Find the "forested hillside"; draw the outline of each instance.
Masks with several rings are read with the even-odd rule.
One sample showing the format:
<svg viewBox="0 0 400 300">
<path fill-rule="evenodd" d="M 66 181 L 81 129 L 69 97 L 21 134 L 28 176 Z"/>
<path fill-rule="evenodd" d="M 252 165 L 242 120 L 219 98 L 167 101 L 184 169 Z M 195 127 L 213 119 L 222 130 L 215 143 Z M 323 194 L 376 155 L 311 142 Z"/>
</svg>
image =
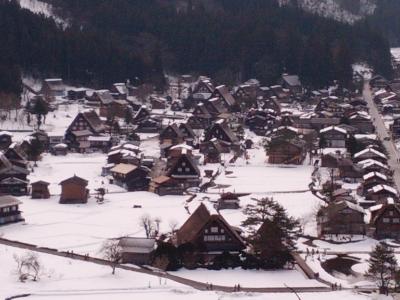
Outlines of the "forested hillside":
<svg viewBox="0 0 400 300">
<path fill-rule="evenodd" d="M 50 0 L 59 14 L 68 19 L 70 26 L 64 30 L 56 25 L 53 21 L 19 9 L 16 3 L 5 0 L 0 0 L 0 52 L 0 68 L 14 70 L 7 73 L 8 79 L 1 79 L 0 88 L 16 90 L 10 83 L 14 81 L 19 69 L 40 76 L 61 76 L 67 80 L 98 86 L 137 77 L 139 81 L 151 81 L 161 86 L 163 82 L 163 72 L 175 73 L 200 73 L 212 76 L 221 82 L 230 83 L 256 76 L 264 83 L 272 83 L 283 71 L 301 74 L 304 83 L 314 86 L 324 86 L 336 79 L 345 85 L 349 84 L 352 75 L 351 64 L 360 60 L 368 62 L 379 72 L 389 76 L 391 71 L 388 42 L 373 27 L 357 25 L 353 27 L 307 13 L 294 7 L 280 7 L 275 0 L 194 0 L 190 1 L 154 0 L 139 1 L 119 0 Z"/>
</svg>

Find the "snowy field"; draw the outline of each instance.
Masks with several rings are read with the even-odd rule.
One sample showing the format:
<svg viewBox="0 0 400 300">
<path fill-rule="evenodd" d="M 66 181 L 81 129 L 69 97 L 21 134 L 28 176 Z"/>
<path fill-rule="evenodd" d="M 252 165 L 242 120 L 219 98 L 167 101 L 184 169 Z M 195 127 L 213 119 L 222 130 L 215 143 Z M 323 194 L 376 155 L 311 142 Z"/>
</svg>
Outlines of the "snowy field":
<svg viewBox="0 0 400 300">
<path fill-rule="evenodd" d="M 170 221 L 184 222 L 188 216 L 183 204 L 188 197 L 166 196 L 162 197 L 148 192 L 137 192 L 133 193 L 122 193 L 106 195 L 104 204 L 97 204 L 94 199 L 90 199 L 88 204 L 78 205 L 59 205 L 57 196 L 44 200 L 35 200 L 25 197 L 20 197 L 24 204 L 22 205 L 23 215 L 26 220 L 25 224 L 19 223 L 1 227 L 0 234 L 7 238 L 64 250 L 72 250 L 77 253 L 85 254 L 89 253 L 94 256 L 99 255 L 98 251 L 105 239 L 127 236 L 145 237 L 145 232 L 139 225 L 139 220 L 142 215 L 148 214 L 152 217 L 162 217 L 161 232 L 170 232 L 169 225 Z M 143 208 L 133 208 L 133 205 L 141 205 Z"/>
<path fill-rule="evenodd" d="M 42 154 L 42 160 L 37 163 L 39 166 L 34 168 L 34 172 L 29 175 L 30 182 L 34 182 L 39 180 L 43 180 L 50 183 L 49 189 L 51 194 L 61 194 L 61 189 L 60 182 L 75 175 L 83 178 L 89 181 L 88 187 L 91 192 L 100 187 L 105 187 L 110 192 L 122 192 L 126 190 L 116 185 L 110 185 L 105 177 L 100 176 L 102 168 L 107 162 L 106 156 L 101 153 L 83 154 L 75 153 L 71 153 L 66 156 L 54 156 L 50 154 Z"/>
<path fill-rule="evenodd" d="M 277 294 L 241 293 L 227 293 L 207 291 L 199 291 L 172 281 L 153 276 L 122 270 L 117 270 L 116 275 L 112 275 L 109 267 L 43 254 L 38 254 L 43 269 L 39 282 L 32 282 L 20 283 L 17 279 L 15 272 L 16 264 L 13 258 L 14 254 L 19 256 L 27 252 L 22 250 L 4 246 L 0 246 L 0 264 L 1 268 L 0 277 L 0 299 L 22 294 L 32 294 L 26 299 L 43 300 L 52 299 L 59 300 L 70 299 L 89 300 L 107 300 L 111 297 L 120 300 L 128 300 L 139 297 L 145 300 L 163 299 L 180 300 L 190 299 L 195 300 L 237 299 L 250 300 L 294 300 L 299 299 L 293 294 L 281 293 Z M 355 294 L 347 291 L 340 292 L 318 293 L 305 293 L 300 295 L 302 300 L 315 300 L 323 298 L 327 300 L 345 299 L 352 300 L 361 300 L 374 299 L 369 297 Z"/>
<path fill-rule="evenodd" d="M 193 292 L 192 289 L 169 280 L 161 280 L 157 277 L 124 270 L 117 270 L 115 275 L 111 275 L 111 268 L 107 266 L 102 266 L 44 254 L 38 255 L 43 269 L 38 282 L 33 282 L 19 283 L 15 271 L 16 267 L 16 263 L 13 258 L 14 254 L 20 256 L 27 252 L 26 251 L 4 246 L 0 246 L 0 264 L 1 268 L 0 277 L 0 298 L 27 293 L 34 293 L 33 297 L 27 299 L 98 299 L 97 295 L 107 296 L 114 295 L 121 299 L 119 295 L 132 297 L 132 294 L 151 294 L 154 296 L 160 294 L 189 293 Z"/>
<path fill-rule="evenodd" d="M 324 285 L 315 280 L 308 280 L 300 271 L 294 270 L 263 271 L 251 270 L 244 270 L 239 268 L 232 270 L 219 270 L 217 271 L 201 269 L 193 270 L 182 269 L 176 272 L 171 272 L 171 274 L 197 281 L 204 282 L 211 282 L 215 285 L 230 286 L 234 286 L 236 283 L 243 287 L 285 287 L 285 284 L 294 287 L 324 287 Z"/>
<path fill-rule="evenodd" d="M 100 246 L 105 239 L 126 236 L 144 237 L 145 233 L 139 224 L 140 217 L 147 214 L 154 218 L 159 217 L 163 220 L 160 226 L 161 232 L 170 232 L 170 222 L 177 222 L 178 226 L 183 224 L 189 216 L 185 208 L 185 204 L 189 196 L 165 196 L 161 197 L 155 194 L 146 192 L 131 192 L 129 193 L 115 193 L 106 195 L 104 204 L 97 204 L 93 198 L 89 200 L 89 204 L 77 205 L 59 205 L 57 195 L 45 200 L 34 200 L 27 197 L 19 197 L 23 202 L 21 208 L 26 222 L 0 227 L 0 234 L 7 238 L 64 250 L 72 250 L 77 253 L 97 255 Z M 315 232 L 315 224 L 312 216 L 307 214 L 313 211 L 320 201 L 309 192 L 298 194 L 273 194 L 274 199 L 287 208 L 290 215 L 299 218 L 308 218 L 310 222 L 308 227 L 310 232 Z M 222 210 L 221 213 L 232 226 L 240 226 L 245 217 L 240 210 Z M 188 205 L 189 212 L 193 212 L 203 200 L 203 196 L 210 196 L 211 202 L 218 196 L 201 194 Z M 251 195 L 243 198 L 242 204 L 251 203 Z M 205 199 L 204 203 L 211 206 L 213 204 Z M 142 208 L 133 208 L 134 205 L 140 205 Z"/>
</svg>

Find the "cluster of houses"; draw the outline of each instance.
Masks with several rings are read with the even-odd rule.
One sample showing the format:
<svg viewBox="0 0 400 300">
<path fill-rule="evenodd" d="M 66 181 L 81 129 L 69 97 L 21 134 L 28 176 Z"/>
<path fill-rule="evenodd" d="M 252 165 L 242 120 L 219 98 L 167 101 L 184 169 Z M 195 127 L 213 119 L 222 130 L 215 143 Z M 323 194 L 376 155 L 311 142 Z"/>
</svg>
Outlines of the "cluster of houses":
<svg viewBox="0 0 400 300">
<path fill-rule="evenodd" d="M 329 191 L 326 205 L 319 210 L 317 216 L 318 232 L 320 236 L 344 234 L 351 235 L 367 235 L 379 239 L 391 238 L 398 239 L 400 235 L 399 193 L 394 184 L 392 167 L 388 163 L 388 156 L 380 140 L 375 135 L 360 135 L 360 131 L 352 133 L 347 126 L 336 125 L 330 129 L 325 128 L 321 131 L 331 131 L 331 135 L 323 137 L 326 145 L 332 146 L 334 141 L 335 148 L 341 148 L 347 146 L 347 150 L 353 150 L 352 155 L 343 155 L 343 152 L 327 153 L 321 156 L 321 166 L 331 169 L 332 178 L 324 185 Z M 389 82 L 381 76 L 374 76 L 370 83 L 373 90 L 373 99 L 384 119 L 393 119 L 393 123 L 388 126 L 394 140 L 398 138 L 398 130 L 399 119 L 395 117 L 398 112 L 399 94 L 398 81 Z M 344 181 L 358 184 L 355 194 L 352 190 L 344 188 L 336 181 L 340 179 Z M 371 120 L 367 110 L 359 110 L 358 114 L 366 120 Z M 363 122 L 364 133 L 370 133 L 364 121 Z M 346 138 L 349 134 L 353 134 L 354 139 Z M 352 119 L 348 117 L 349 124 Z"/>
<path fill-rule="evenodd" d="M 308 162 L 331 171 L 331 177 L 322 187 L 326 204 L 317 212 L 318 236 L 345 234 L 356 235 L 370 235 L 377 238 L 398 238 L 400 234 L 400 210 L 398 191 L 394 187 L 387 155 L 378 138 L 366 102 L 359 93 L 336 87 L 325 90 L 305 90 L 298 76 L 283 74 L 277 85 L 263 87 L 258 80 L 253 79 L 231 89 L 224 85 L 215 85 L 210 78 L 200 77 L 196 80 L 182 76 L 186 94 L 178 99 L 154 93 L 153 88 L 141 89 L 133 86 L 128 82 L 115 84 L 108 90 L 67 89 L 60 78 L 45 80 L 42 90 L 36 94 L 50 104 L 60 97 L 70 102 L 83 102 L 87 109 L 76 114 L 64 134 L 59 135 L 38 131 L 31 135 L 42 143 L 44 150 L 56 155 L 66 155 L 70 152 L 89 153 L 96 151 L 103 152 L 107 157 L 107 163 L 100 172 L 112 183 L 131 191 L 148 191 L 162 195 L 181 195 L 206 186 L 204 181 L 219 175 L 207 170 L 201 175 L 200 165 L 225 163 L 224 158 L 229 157 L 231 162 L 242 156 L 247 158 L 247 150 L 253 148 L 253 141 L 246 138 L 246 131 L 265 138 L 266 158 L 270 164 L 302 165 Z M 170 238 L 175 246 L 190 243 L 207 258 L 222 252 L 237 253 L 247 247 L 239 229 L 230 226 L 218 211 L 224 209 L 240 209 L 240 198 L 247 194 L 223 193 L 212 209 L 202 203 Z M 49 183 L 40 180 L 31 184 L 27 182 L 30 138 L 19 144 L 13 143 L 11 134 L 0 131 L 0 192 L 6 196 L 0 196 L 0 223 L 22 220 L 17 199 L 12 197 L 31 193 L 32 198 L 50 198 Z M 400 83 L 387 81 L 377 75 L 370 81 L 374 91 L 374 100 L 383 114 L 395 114 L 398 108 Z M 120 243 L 124 262 L 147 264 L 156 245 L 155 239 L 121 238 Z M 61 182 L 61 194 L 59 202 L 63 204 L 86 203 L 89 198 L 88 181 L 75 175 Z M 158 156 L 148 156 L 141 149 L 140 133 L 156 134 L 160 151 Z M 394 139 L 400 137 L 400 119 L 395 118 L 391 128 Z M 358 184 L 356 191 L 344 188 L 344 183 Z"/>
</svg>

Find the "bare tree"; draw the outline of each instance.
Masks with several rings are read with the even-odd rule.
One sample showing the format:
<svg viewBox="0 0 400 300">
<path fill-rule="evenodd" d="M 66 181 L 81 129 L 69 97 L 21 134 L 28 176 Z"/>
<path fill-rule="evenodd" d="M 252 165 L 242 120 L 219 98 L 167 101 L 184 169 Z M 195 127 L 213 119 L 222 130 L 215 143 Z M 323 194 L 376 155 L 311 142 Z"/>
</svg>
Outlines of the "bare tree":
<svg viewBox="0 0 400 300">
<path fill-rule="evenodd" d="M 159 234 L 160 230 L 160 225 L 162 221 L 161 217 L 157 217 L 154 219 L 155 229 L 157 234 Z"/>
<path fill-rule="evenodd" d="M 122 257 L 122 249 L 119 245 L 119 241 L 117 240 L 106 240 L 102 245 L 100 252 L 102 254 L 103 258 L 109 261 L 112 268 L 112 273 L 114 276 L 116 267 L 120 261 Z"/>
<path fill-rule="evenodd" d="M 16 272 L 18 276 L 18 278 L 21 282 L 25 282 L 26 280 L 30 279 L 34 281 L 38 281 L 41 269 L 41 264 L 40 262 L 37 254 L 33 252 L 28 252 L 20 256 L 16 255 L 14 255 L 14 260 L 15 260 L 17 264 L 17 268 Z"/>
<path fill-rule="evenodd" d="M 171 234 L 173 234 L 176 230 L 178 226 L 178 222 L 175 220 L 170 220 L 169 223 L 169 227 L 171 231 Z"/>
<path fill-rule="evenodd" d="M 142 215 L 140 219 L 139 224 L 145 231 L 146 237 L 149 238 L 150 238 L 153 232 L 154 228 L 154 222 L 148 214 L 144 214 L 146 215 Z"/>
</svg>

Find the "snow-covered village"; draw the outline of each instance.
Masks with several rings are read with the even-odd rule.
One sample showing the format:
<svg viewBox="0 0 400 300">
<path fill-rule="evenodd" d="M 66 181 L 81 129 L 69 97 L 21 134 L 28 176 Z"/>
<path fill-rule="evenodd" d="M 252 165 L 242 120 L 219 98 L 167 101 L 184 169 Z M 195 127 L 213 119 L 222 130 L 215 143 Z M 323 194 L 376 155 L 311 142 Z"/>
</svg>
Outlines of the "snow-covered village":
<svg viewBox="0 0 400 300">
<path fill-rule="evenodd" d="M 25 71 L 24 62 L 18 87 L 10 93 L 10 81 L 0 79 L 0 299 L 133 299 L 197 299 L 312 300 L 316 299 L 383 300 L 399 299 L 400 277 L 400 48 L 390 48 L 391 75 L 381 72 L 378 66 L 363 60 L 352 61 L 348 82 L 339 78 L 314 84 L 312 76 L 301 69 L 297 74 L 283 64 L 277 76 L 257 78 L 259 73 L 230 77 L 227 72 L 169 72 L 165 66 L 161 79 L 146 80 L 117 73 L 118 81 L 101 80 L 87 69 L 83 71 L 87 77 L 71 79 L 73 72 L 82 72 L 68 64 L 65 71 Z M 0 24 L 3 9 L 16 10 L 49 21 L 62 33 L 74 28 L 74 19 L 53 8 L 57 1 L 7 1 L 0 3 Z M 344 10 L 339 4 L 320 6 L 303 1 L 299 9 L 351 26 L 379 10 L 374 1 L 364 1 L 366 6 L 359 13 Z M 290 2 L 278 1 L 277 12 L 290 12 Z M 0 58 L 0 74 L 10 66 Z M 331 17 L 328 7 L 341 12 L 339 16 Z M 178 12 L 187 6 L 178 1 Z"/>
</svg>

